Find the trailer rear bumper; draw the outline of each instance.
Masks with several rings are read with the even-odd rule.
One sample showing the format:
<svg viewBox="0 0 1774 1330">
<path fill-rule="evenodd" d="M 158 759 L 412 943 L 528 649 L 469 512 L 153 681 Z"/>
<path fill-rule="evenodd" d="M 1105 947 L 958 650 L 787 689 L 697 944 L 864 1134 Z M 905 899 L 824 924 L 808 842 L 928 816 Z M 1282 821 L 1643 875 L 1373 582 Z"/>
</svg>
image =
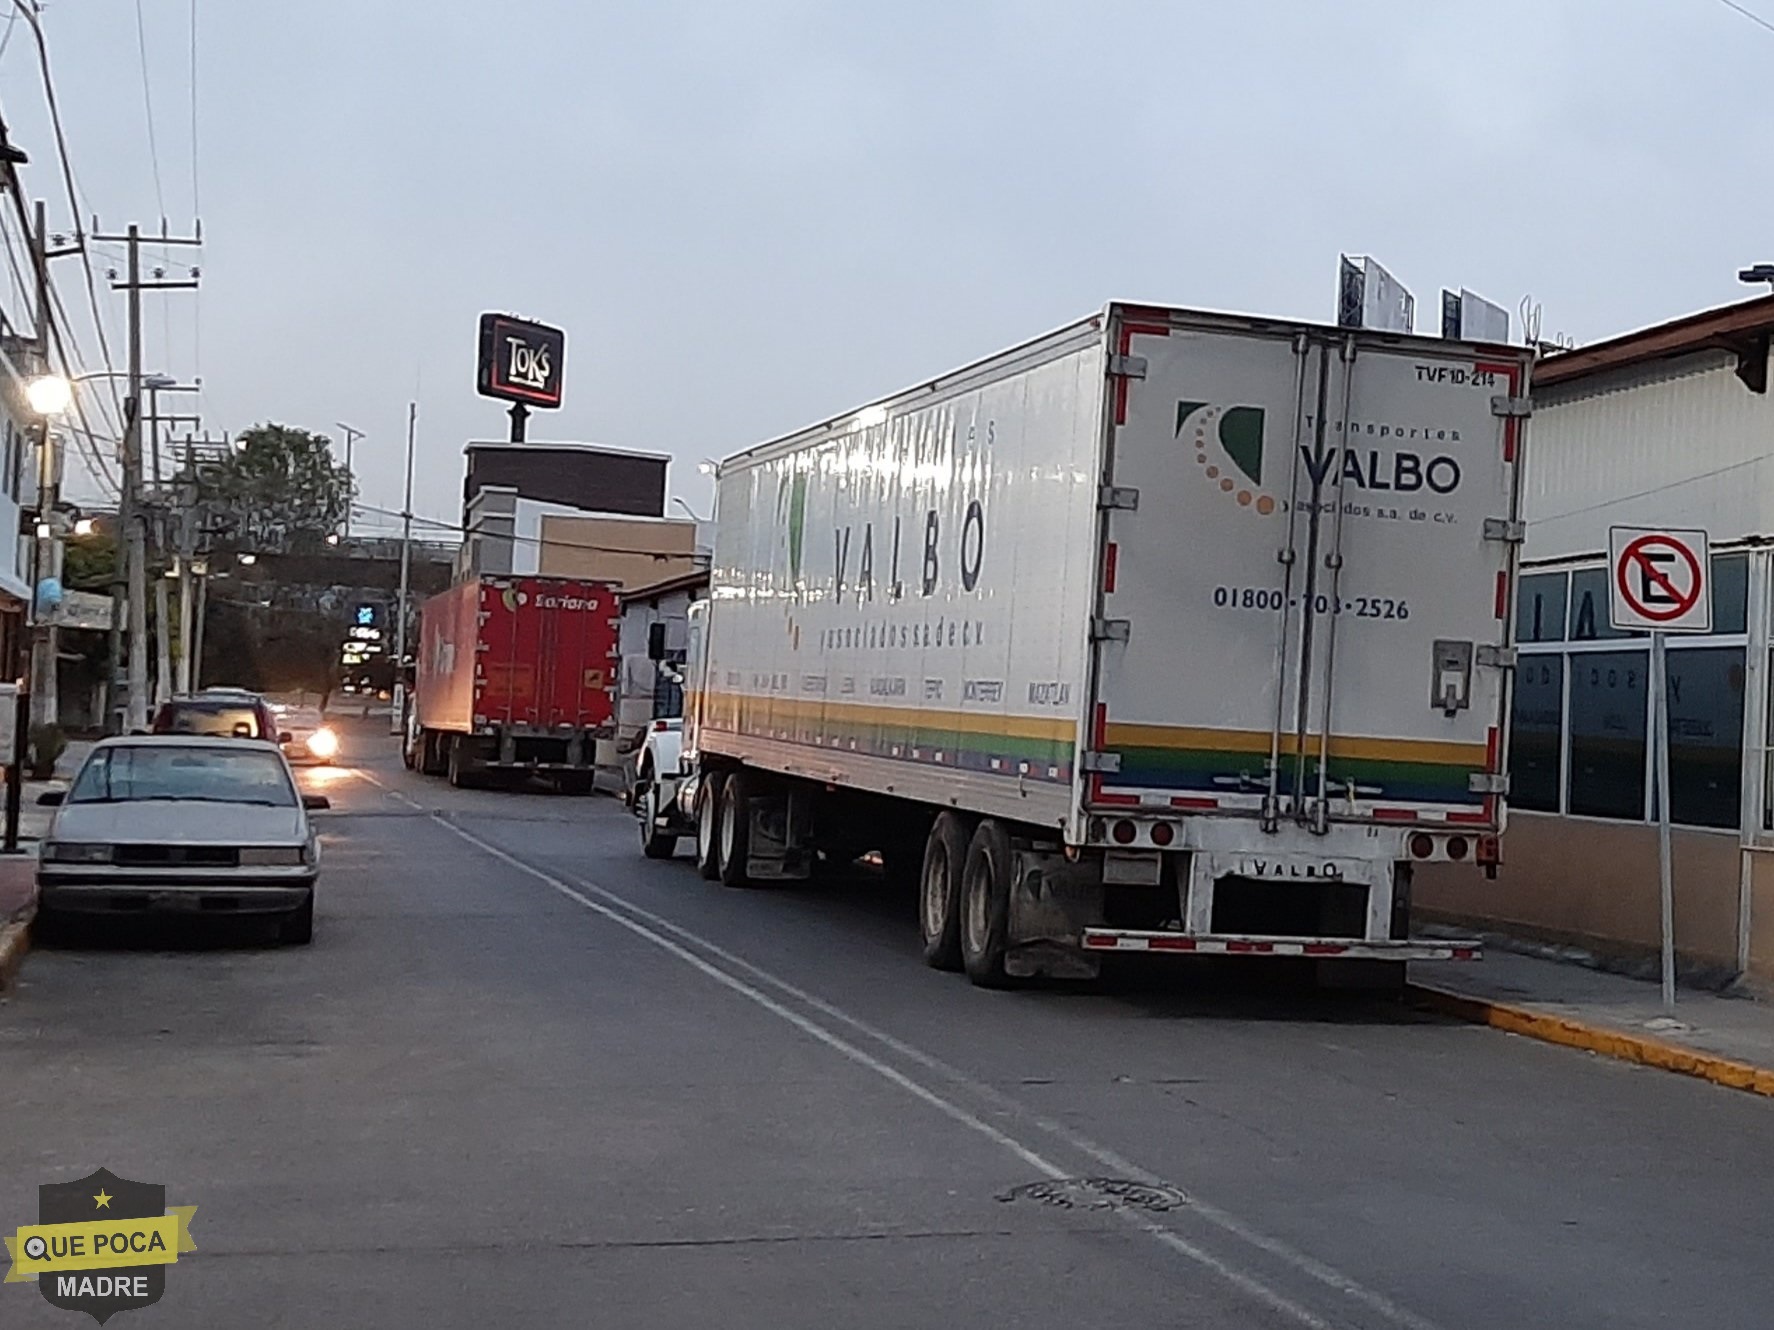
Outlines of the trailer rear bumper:
<svg viewBox="0 0 1774 1330">
<path fill-rule="evenodd" d="M 1483 954 L 1483 942 L 1476 939 L 1384 939 L 1380 940 L 1266 937 L 1245 935 L 1190 935 L 1169 931 L 1093 927 L 1083 930 L 1082 947 L 1089 952 L 1144 952 L 1174 954 L 1226 955 L 1406 961 L 1417 960 L 1480 960 Z"/>
</svg>

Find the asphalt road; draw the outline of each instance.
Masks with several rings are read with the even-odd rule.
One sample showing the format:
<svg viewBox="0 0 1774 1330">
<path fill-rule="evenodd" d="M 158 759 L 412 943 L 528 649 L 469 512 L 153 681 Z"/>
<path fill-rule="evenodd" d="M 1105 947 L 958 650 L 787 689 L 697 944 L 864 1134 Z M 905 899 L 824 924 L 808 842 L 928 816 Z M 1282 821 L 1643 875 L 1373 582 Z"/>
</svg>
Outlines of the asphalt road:
<svg viewBox="0 0 1774 1330">
<path fill-rule="evenodd" d="M 452 790 L 400 770 L 389 739 L 352 736 L 349 768 L 306 778 L 332 795 L 316 941 L 307 949 L 162 933 L 148 946 L 105 934 L 30 955 L 16 996 L 0 1006 L 0 1229 L 35 1220 L 37 1184 L 78 1179 L 97 1167 L 167 1187 L 169 1204 L 196 1204 L 196 1251 L 170 1270 L 164 1300 L 119 1322 L 130 1326 L 651 1327 L 1211 1326 L 1216 1327 L 1767 1327 L 1774 1302 L 1774 1103 L 1736 1092 L 1334 994 L 1280 993 L 1174 967 L 1091 988 L 989 994 L 919 964 L 910 903 L 877 884 L 738 892 L 700 881 L 688 862 L 646 862 L 622 810 L 610 800 Z M 0 1285 L 0 1325 L 69 1325 L 28 1284 Z"/>
</svg>

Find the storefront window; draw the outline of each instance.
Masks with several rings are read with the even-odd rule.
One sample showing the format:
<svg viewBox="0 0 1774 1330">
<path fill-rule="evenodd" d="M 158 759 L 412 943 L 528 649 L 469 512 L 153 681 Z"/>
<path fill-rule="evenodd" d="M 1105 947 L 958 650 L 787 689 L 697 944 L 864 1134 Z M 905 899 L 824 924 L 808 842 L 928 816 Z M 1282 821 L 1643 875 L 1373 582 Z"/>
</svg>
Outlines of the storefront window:
<svg viewBox="0 0 1774 1330">
<path fill-rule="evenodd" d="M 1603 652 L 1571 656 L 1570 723 L 1570 782 L 1568 810 L 1571 814 L 1641 820 L 1645 817 L 1647 654 L 1642 651 Z M 1605 628 L 1607 607 L 1604 595 L 1600 608 L 1601 626 Z"/>
<path fill-rule="evenodd" d="M 1610 595 L 1606 568 L 1591 568 L 1572 572 L 1571 579 L 1570 640 L 1579 642 L 1617 639 L 1643 635 L 1638 633 L 1614 629 L 1610 623 Z"/>
<path fill-rule="evenodd" d="M 1517 609 L 1517 641 L 1524 643 L 1555 642 L 1565 640 L 1567 573 L 1526 574 L 1520 579 Z"/>
<path fill-rule="evenodd" d="M 1740 824 L 1741 770 L 1741 743 L 1744 703 L 1745 652 L 1742 646 L 1672 650 L 1667 653 L 1670 754 L 1669 763 L 1672 821 L 1686 825 L 1735 828 Z"/>
<path fill-rule="evenodd" d="M 1564 670 L 1564 657 L 1555 654 L 1523 656 L 1517 669 L 1510 741 L 1510 800 L 1512 807 L 1545 812 L 1559 812 L 1560 768 Z"/>
<path fill-rule="evenodd" d="M 1712 631 L 1716 634 L 1734 634 L 1746 632 L 1748 560 L 1746 555 L 1725 555 L 1712 558 Z"/>
</svg>

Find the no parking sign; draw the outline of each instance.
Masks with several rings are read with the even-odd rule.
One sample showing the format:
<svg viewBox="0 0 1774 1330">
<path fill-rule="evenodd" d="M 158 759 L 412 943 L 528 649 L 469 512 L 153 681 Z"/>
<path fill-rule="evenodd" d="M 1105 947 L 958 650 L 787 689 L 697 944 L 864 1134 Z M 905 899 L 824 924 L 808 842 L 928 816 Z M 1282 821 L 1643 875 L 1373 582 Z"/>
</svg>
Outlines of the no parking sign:
<svg viewBox="0 0 1774 1330">
<path fill-rule="evenodd" d="M 1610 527 L 1610 621 L 1615 629 L 1661 632 L 1700 633 L 1711 632 L 1708 538 L 1704 530 Z"/>
</svg>

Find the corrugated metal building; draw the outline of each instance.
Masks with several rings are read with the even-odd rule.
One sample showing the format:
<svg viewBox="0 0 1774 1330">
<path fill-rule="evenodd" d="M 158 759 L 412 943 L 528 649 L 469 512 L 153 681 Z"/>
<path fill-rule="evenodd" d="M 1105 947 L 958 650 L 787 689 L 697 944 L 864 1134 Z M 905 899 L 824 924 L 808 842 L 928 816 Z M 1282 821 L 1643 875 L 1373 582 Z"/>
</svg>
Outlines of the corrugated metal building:
<svg viewBox="0 0 1774 1330">
<path fill-rule="evenodd" d="M 1432 871 L 1420 878 L 1415 903 L 1426 916 L 1480 923 L 1621 958 L 1651 954 L 1659 943 L 1657 858 L 1648 736 L 1648 639 L 1610 628 L 1606 557 L 1610 525 L 1705 528 L 1712 540 L 1713 634 L 1669 639 L 1672 810 L 1675 825 L 1676 944 L 1688 973 L 1774 980 L 1774 786 L 1768 778 L 1770 598 L 1774 588 L 1774 400 L 1767 391 L 1774 297 L 1715 310 L 1543 360 L 1534 377 L 1523 575 L 1517 610 L 1518 663 L 1511 730 L 1511 822 L 1498 881 Z"/>
</svg>

